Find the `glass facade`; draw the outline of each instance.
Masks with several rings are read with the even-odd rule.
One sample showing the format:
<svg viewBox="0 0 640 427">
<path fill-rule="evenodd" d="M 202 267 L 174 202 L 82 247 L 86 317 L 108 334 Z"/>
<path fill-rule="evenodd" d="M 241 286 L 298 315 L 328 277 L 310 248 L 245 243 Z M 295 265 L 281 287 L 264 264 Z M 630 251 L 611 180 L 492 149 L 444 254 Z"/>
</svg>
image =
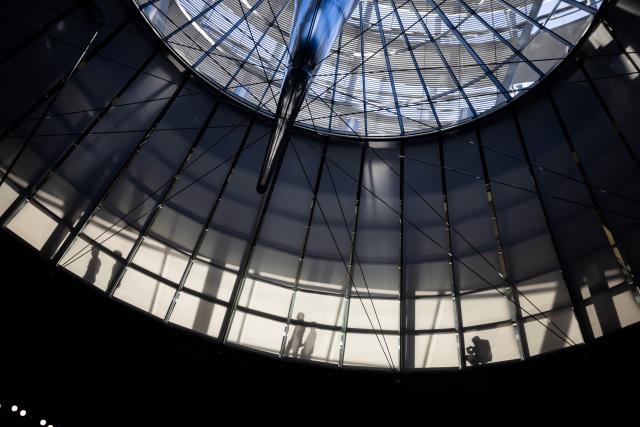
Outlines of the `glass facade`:
<svg viewBox="0 0 640 427">
<path fill-rule="evenodd" d="M 354 136 L 392 136 L 436 131 L 476 117 L 528 91 L 566 56 L 582 37 L 600 6 L 603 0 L 363 0 L 355 8 L 317 74 L 297 119 L 298 124 L 315 130 Z M 188 64 L 217 87 L 255 109 L 269 115 L 274 115 L 289 54 L 288 46 L 295 0 L 136 0 L 136 4 L 168 46 Z"/>
</svg>

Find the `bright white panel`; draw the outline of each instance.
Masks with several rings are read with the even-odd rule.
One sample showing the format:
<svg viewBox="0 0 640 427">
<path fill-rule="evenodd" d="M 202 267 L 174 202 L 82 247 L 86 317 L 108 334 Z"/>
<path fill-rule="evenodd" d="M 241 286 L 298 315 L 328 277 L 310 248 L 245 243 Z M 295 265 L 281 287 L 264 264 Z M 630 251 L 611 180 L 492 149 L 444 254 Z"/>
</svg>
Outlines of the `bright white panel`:
<svg viewBox="0 0 640 427">
<path fill-rule="evenodd" d="M 292 290 L 246 278 L 239 301 L 240 306 L 279 316 L 286 317 L 289 310 L 289 306 L 292 295 Z"/>
<path fill-rule="evenodd" d="M 226 307 L 201 299 L 189 294 L 182 292 L 179 296 L 175 307 L 169 320 L 170 322 L 217 338 L 226 312 Z"/>
<path fill-rule="evenodd" d="M 338 326 L 342 325 L 343 321 L 345 305 L 345 299 L 341 297 L 309 293 L 298 291 L 295 296 L 295 300 L 293 312 L 294 319 L 298 313 L 303 313 L 305 317 L 305 321 L 334 326 Z"/>
<path fill-rule="evenodd" d="M 368 329 L 372 329 L 371 321 L 373 324 L 373 329 L 378 330 L 381 328 L 384 330 L 399 330 L 400 304 L 399 300 L 359 298 L 352 292 L 349 310 L 349 315 L 348 328 Z"/>
<path fill-rule="evenodd" d="M 445 297 L 440 297 L 426 298 L 415 300 L 415 330 L 440 329 L 447 329 L 455 327 L 453 301 L 450 295 Z"/>
<path fill-rule="evenodd" d="M 126 272 L 116 290 L 114 296 L 119 299 L 161 318 L 165 316 L 175 292 L 175 289 L 159 282 L 154 279 L 139 272 L 129 267 Z"/>
<path fill-rule="evenodd" d="M 407 338 L 414 339 L 414 348 L 415 352 L 414 359 L 414 368 L 433 368 L 454 367 L 458 367 L 458 342 L 456 334 L 425 334 Z"/>
<path fill-rule="evenodd" d="M 14 232 L 28 243 L 38 249 L 42 248 L 57 226 L 57 223 L 38 209 L 33 204 L 29 203 L 22 208 L 8 224 L 7 228 Z"/>
<path fill-rule="evenodd" d="M 272 320 L 253 315 L 246 314 L 238 310 L 234 315 L 229 334 L 228 341 L 263 351 L 274 353 L 279 353 L 282 343 L 285 327 L 284 323 L 277 322 Z"/>
<path fill-rule="evenodd" d="M 177 251 L 154 239 L 149 238 L 145 238 L 133 259 L 133 263 L 144 268 L 149 271 L 165 278 L 175 283 L 179 282 L 185 270 L 188 261 L 188 257 Z"/>
<path fill-rule="evenodd" d="M 378 334 L 381 344 L 378 341 L 375 334 L 347 333 L 344 361 L 344 365 L 348 365 L 377 367 L 381 367 L 385 369 L 391 369 L 387 360 L 389 354 L 383 340 L 383 336 Z M 390 360 L 397 369 L 399 360 L 399 335 L 393 335 L 385 334 L 384 337 L 388 346 L 391 356 Z"/>
<path fill-rule="evenodd" d="M 185 287 L 211 296 L 225 301 L 229 301 L 234 286 L 237 275 L 233 273 L 217 268 L 209 264 L 199 261 L 195 261 L 191 268 L 189 275 L 185 283 Z"/>
</svg>

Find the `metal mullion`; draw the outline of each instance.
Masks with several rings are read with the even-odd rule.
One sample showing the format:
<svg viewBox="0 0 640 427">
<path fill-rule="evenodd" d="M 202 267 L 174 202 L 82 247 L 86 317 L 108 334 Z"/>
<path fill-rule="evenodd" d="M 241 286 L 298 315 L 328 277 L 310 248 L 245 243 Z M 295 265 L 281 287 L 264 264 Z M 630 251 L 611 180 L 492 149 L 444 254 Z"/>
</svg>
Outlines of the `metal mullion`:
<svg viewBox="0 0 640 427">
<path fill-rule="evenodd" d="M 517 338 L 521 359 L 526 359 L 530 356 L 527 342 L 519 296 L 519 292 L 511 281 L 503 243 L 500 231 L 494 197 L 492 189 L 483 145 L 480 132 L 476 126 L 475 132 L 478 143 L 477 144 L 483 175 L 488 204 L 491 216 L 492 228 L 496 243 L 497 255 L 499 262 L 498 266 L 500 274 L 506 283 L 506 291 L 511 298 L 510 302 L 512 306 L 514 316 L 513 320 L 518 334 Z"/>
<path fill-rule="evenodd" d="M 147 217 L 137 238 L 130 250 L 128 255 L 112 283 L 109 294 L 110 298 L 114 293 L 126 271 L 132 262 L 148 233 L 158 216 L 162 208 L 167 201 L 170 195 L 181 175 L 184 169 L 201 140 L 207 129 L 207 126 L 219 106 L 219 102 L 216 102 L 200 130 L 192 143 L 190 148 L 163 192 L 155 206 Z M 184 82 L 191 76 L 187 71 Z"/>
<path fill-rule="evenodd" d="M 563 2 L 583 11 L 588 13 L 594 16 L 597 12 L 597 10 L 580 2 L 576 0 L 560 0 Z"/>
<path fill-rule="evenodd" d="M 148 6 L 152 5 L 160 0 L 150 0 L 142 4 L 138 5 L 138 9 L 141 10 Z"/>
<path fill-rule="evenodd" d="M 373 1 L 375 7 L 376 13 L 378 20 L 378 28 L 384 53 L 388 76 L 389 76 L 389 82 L 391 87 L 395 105 L 401 135 L 405 134 L 404 133 L 404 126 L 401 113 L 397 94 L 388 52 L 386 40 L 385 41 L 384 29 L 382 23 L 382 19 L 380 14 L 378 0 Z"/>
<path fill-rule="evenodd" d="M 529 153 L 528 149 L 525 143 L 524 136 L 517 114 L 514 108 L 512 114 L 520 145 L 522 149 L 536 193 L 543 215 L 545 221 L 545 225 L 553 247 L 558 259 L 560 270 L 570 298 L 582 337 L 587 342 L 594 341 L 594 335 L 585 305 L 579 292 L 576 288 L 577 284 L 571 283 L 562 266 L 563 256 L 560 251 L 555 237 L 551 232 L 551 225 L 547 208 L 544 201 L 537 176 L 534 170 Z"/>
<path fill-rule="evenodd" d="M 439 159 L 442 167 L 440 168 L 443 203 L 443 211 L 445 223 L 445 229 L 447 233 L 447 243 L 449 251 L 449 260 L 451 279 L 452 296 L 454 311 L 454 322 L 458 340 L 458 367 L 463 370 L 466 366 L 464 338 L 460 293 L 459 285 L 455 273 L 451 230 L 448 206 L 448 194 L 447 187 L 445 163 L 442 137 L 438 136 Z"/>
<path fill-rule="evenodd" d="M 448 28 L 456 37 L 460 43 L 483 71 L 487 77 L 491 80 L 498 90 L 508 101 L 512 98 L 502 84 L 487 66 L 456 27 L 449 19 L 448 17 L 433 0 L 425 0 L 435 11 Z"/>
<path fill-rule="evenodd" d="M 359 4 L 359 19 L 361 60 L 361 74 L 362 82 L 363 110 L 364 126 L 365 130 L 364 134 L 368 136 L 368 119 L 367 108 L 366 85 L 365 62 L 364 54 L 365 50 L 365 32 L 363 29 L 363 12 L 362 1 Z M 342 362 L 339 363 L 342 365 Z M 344 341 L 344 335 L 343 338 Z"/>
<path fill-rule="evenodd" d="M 500 3 L 512 10 L 517 14 L 522 17 L 530 24 L 545 32 L 554 38 L 558 41 L 572 48 L 574 47 L 574 44 L 564 38 L 558 34 L 554 31 L 539 23 L 536 19 L 532 18 L 529 14 L 523 12 L 519 9 L 508 2 L 504 0 L 496 0 Z"/>
<path fill-rule="evenodd" d="M 407 348 L 407 340 L 406 336 L 408 327 L 407 307 L 408 299 L 407 284 L 405 270 L 405 200 L 404 189 L 405 191 L 405 146 L 404 142 L 400 142 L 400 188 L 399 192 L 400 212 L 400 263 L 399 267 L 400 275 L 400 286 L 399 290 L 400 304 L 400 328 L 399 332 L 400 346 L 399 371 L 403 371 L 406 367 Z M 413 316 L 412 328 L 415 324 L 415 299 L 414 302 Z M 415 345 L 410 356 L 415 359 Z"/>
<path fill-rule="evenodd" d="M 347 268 L 347 283 L 344 296 L 345 300 L 345 308 L 343 316 L 342 333 L 342 345 L 340 351 L 339 359 L 338 363 L 341 368 L 344 364 L 344 357 L 345 353 L 347 332 L 351 298 L 351 290 L 355 285 L 352 272 L 353 268 L 353 262 L 356 254 L 357 236 L 360 208 L 361 195 L 364 170 L 367 146 L 367 142 L 363 142 L 362 147 L 359 172 L 358 185 L 356 196 L 354 211 L 354 229 L 352 233 L 347 229 L 347 233 L 351 234 L 351 239 L 352 243 Z"/>
<path fill-rule="evenodd" d="M 490 25 L 474 10 L 469 6 L 468 6 L 464 0 L 457 0 L 470 15 L 473 16 L 507 47 L 517 56 L 523 60 L 527 65 L 541 77 L 545 77 L 545 73 L 543 72 L 517 49 L 497 31 Z"/>
<path fill-rule="evenodd" d="M 185 285 L 187 278 L 201 248 L 211 223 L 221 201 L 240 156 L 244 149 L 249 135 L 250 135 L 255 117 L 251 117 L 251 121 L 247 127 L 237 150 L 220 189 L 217 197 L 212 206 L 199 234 L 179 283 L 166 314 L 164 318 L 164 323 L 168 322 L 174 309 L 178 299 Z M 210 121 L 215 113 L 214 111 L 208 121 Z"/>
<path fill-rule="evenodd" d="M 415 69 L 420 81 L 421 85 L 429 103 L 436 122 L 439 129 L 441 127 L 441 123 L 438 116 L 431 98 L 430 94 L 423 76 L 415 56 L 414 50 L 411 45 L 408 38 L 404 25 L 401 19 L 394 0 L 390 0 L 392 6 L 401 31 L 403 35 L 404 40 L 411 57 Z"/>
<path fill-rule="evenodd" d="M 334 76 L 334 81 L 332 87 L 332 96 L 331 101 L 329 121 L 328 128 L 330 131 L 332 128 L 332 123 L 334 115 L 335 98 L 336 94 L 337 77 L 339 70 L 340 57 L 342 50 L 342 46 L 343 30 L 341 30 L 339 35 L 338 44 L 338 49 L 336 53 L 336 60 Z"/>
<path fill-rule="evenodd" d="M 232 81 L 236 80 L 236 78 L 245 65 L 249 60 L 253 53 L 259 48 L 260 44 L 269 32 L 277 23 L 277 21 L 281 15 L 286 9 L 291 0 L 286 0 L 281 8 L 275 16 L 273 20 L 269 22 L 267 27 L 263 33 L 239 65 L 237 69 L 231 77 L 228 82 L 223 89 L 227 90 Z M 245 87 L 242 84 L 241 87 Z"/>
<path fill-rule="evenodd" d="M 250 233 L 247 246 L 246 247 L 239 268 L 225 315 L 220 330 L 220 335 L 224 343 L 227 342 L 232 321 L 239 304 L 240 297 L 258 239 L 276 184 L 282 162 L 276 166 L 272 183 L 267 190 L 262 196 L 255 220 Z"/>
<path fill-rule="evenodd" d="M 90 124 L 86 126 L 82 132 L 49 169 L 38 178 L 32 181 L 22 193 L 10 206 L 0 218 L 0 225 L 5 226 L 11 220 L 24 204 L 29 202 L 48 180 L 65 162 L 106 115 L 109 112 L 114 108 L 115 104 L 134 82 L 138 78 L 141 73 L 156 55 L 156 50 L 150 56 L 130 78 L 118 92 L 111 98 L 107 104 Z"/>
<path fill-rule="evenodd" d="M 159 123 L 164 117 L 189 78 L 189 72 L 184 72 L 183 78 L 174 91 L 171 97 L 163 107 L 141 139 L 125 161 L 121 166 L 113 179 L 101 196 L 97 198 L 93 205 L 82 214 L 78 221 L 76 226 L 70 233 L 54 255 L 52 259 L 56 265 L 66 253 L 70 247 L 73 241 L 84 229 L 90 219 L 101 207 L 118 183 L 130 165 L 145 145 Z"/>
<path fill-rule="evenodd" d="M 316 207 L 318 203 L 318 194 L 322 179 L 328 145 L 328 141 L 325 139 L 323 146 L 320 162 L 313 191 L 313 198 L 309 210 L 308 220 L 306 226 L 303 242 L 299 257 L 292 290 L 292 294 L 289 306 L 286 324 L 280 351 L 280 357 L 285 356 L 284 352 L 288 335 L 289 326 L 292 321 L 292 317 L 295 301 L 306 253 L 310 232 Z"/>
<path fill-rule="evenodd" d="M 195 16 L 189 19 L 183 24 L 179 26 L 168 35 L 163 37 L 163 39 L 165 42 L 172 37 L 202 17 L 206 14 L 211 11 L 219 4 L 224 0 L 217 0 L 212 4 L 205 8 Z M 164 14 L 166 13 L 161 11 L 156 7 L 157 10 Z"/>
<path fill-rule="evenodd" d="M 449 74 L 461 95 L 463 97 L 473 116 L 473 117 L 477 117 L 478 115 L 464 90 L 461 85 L 458 79 L 444 55 L 439 45 L 435 39 L 425 23 L 413 1 L 414 0 L 409 0 L 424 30 L 430 41 L 434 46 L 435 49 L 438 53 L 438 55 L 443 64 L 446 68 Z"/>
<path fill-rule="evenodd" d="M 276 67 L 274 67 L 273 72 L 270 79 L 266 83 L 267 87 L 264 90 L 262 94 L 258 103 L 258 108 L 264 105 L 266 108 L 266 103 L 263 104 L 265 98 L 268 92 L 272 82 L 274 81 L 277 74 L 285 58 L 288 54 L 288 48 L 285 48 L 280 58 Z M 272 96 L 274 94 L 272 89 Z M 271 99 L 275 99 L 275 95 L 274 97 Z"/>
<path fill-rule="evenodd" d="M 224 42 L 229 35 L 234 31 L 244 22 L 246 22 L 247 18 L 262 4 L 264 0 L 257 0 L 257 2 L 248 10 L 233 24 L 231 28 L 218 38 L 206 52 L 195 62 L 191 66 L 195 69 L 223 42 Z"/>
</svg>

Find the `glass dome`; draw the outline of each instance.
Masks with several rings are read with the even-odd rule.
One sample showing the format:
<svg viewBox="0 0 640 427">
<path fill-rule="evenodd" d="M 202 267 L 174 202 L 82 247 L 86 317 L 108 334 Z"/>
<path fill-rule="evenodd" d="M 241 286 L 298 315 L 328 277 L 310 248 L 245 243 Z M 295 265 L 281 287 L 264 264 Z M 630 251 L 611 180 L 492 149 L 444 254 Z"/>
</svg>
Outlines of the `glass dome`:
<svg viewBox="0 0 640 427">
<path fill-rule="evenodd" d="M 601 4 L 601 0 L 364 0 L 359 3 L 318 71 L 297 119 L 297 124 L 318 131 L 360 136 L 383 137 L 432 132 L 474 118 L 507 102 L 530 88 L 563 59 L 580 39 Z M 288 56 L 289 35 L 294 5 L 294 0 L 136 0 L 139 7 L 161 37 L 188 64 L 220 89 L 265 114 L 274 115 Z"/>
</svg>

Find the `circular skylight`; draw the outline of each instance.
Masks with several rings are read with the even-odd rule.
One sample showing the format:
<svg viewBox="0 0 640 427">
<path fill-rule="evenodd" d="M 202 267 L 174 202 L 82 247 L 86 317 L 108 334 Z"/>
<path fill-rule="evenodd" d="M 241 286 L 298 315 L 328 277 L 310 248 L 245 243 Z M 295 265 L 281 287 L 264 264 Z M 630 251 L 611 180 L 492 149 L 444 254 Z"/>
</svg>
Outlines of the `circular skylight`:
<svg viewBox="0 0 640 427">
<path fill-rule="evenodd" d="M 363 0 L 356 7 L 318 71 L 297 119 L 297 124 L 317 131 L 362 136 L 395 136 L 436 131 L 476 117 L 505 103 L 529 89 L 565 57 L 582 36 L 600 5 L 602 0 Z M 290 29 L 295 0 L 136 0 L 141 10 L 167 44 L 198 72 L 217 87 L 263 113 L 273 115 L 276 109 L 281 84 L 287 64 Z"/>
</svg>

